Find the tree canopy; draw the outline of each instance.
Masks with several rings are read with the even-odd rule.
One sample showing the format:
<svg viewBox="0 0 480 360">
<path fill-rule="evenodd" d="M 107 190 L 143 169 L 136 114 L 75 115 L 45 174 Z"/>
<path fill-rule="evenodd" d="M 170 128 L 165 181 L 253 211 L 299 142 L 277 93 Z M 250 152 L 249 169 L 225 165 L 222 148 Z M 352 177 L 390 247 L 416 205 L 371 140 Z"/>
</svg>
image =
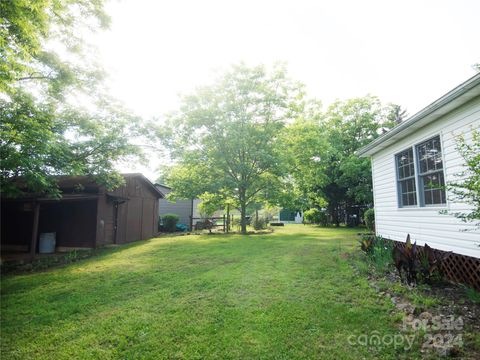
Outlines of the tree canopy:
<svg viewBox="0 0 480 360">
<path fill-rule="evenodd" d="M 141 155 L 140 149 L 132 143 L 132 139 L 143 134 L 140 119 L 132 115 L 117 102 L 106 95 L 102 88 L 103 71 L 96 64 L 82 38 L 85 32 L 95 32 L 108 26 L 109 19 L 104 10 L 104 0 L 83 0 L 79 1 L 57 0 L 23 1 L 0 1 L 0 129 L 1 185 L 2 193 L 12 196 L 25 191 L 43 192 L 56 196 L 60 196 L 55 180 L 57 175 L 90 175 L 109 188 L 119 185 L 123 180 L 115 170 L 116 163 Z M 78 104 L 89 104 L 83 107 Z"/>
<path fill-rule="evenodd" d="M 270 197 L 272 192 L 276 190 L 283 175 L 280 146 L 278 139 L 286 123 L 296 117 L 302 106 L 303 90 L 301 85 L 290 80 L 282 67 L 275 67 L 271 72 L 262 66 L 251 68 L 241 64 L 232 67 L 212 85 L 198 89 L 194 94 L 184 97 L 179 111 L 171 117 L 164 135 L 172 156 L 178 163 L 172 168 L 168 180 L 177 195 L 189 198 L 206 192 L 223 194 L 226 199 L 233 199 L 238 206 L 241 214 L 242 231 L 246 232 L 245 216 L 248 205 Z"/>
</svg>

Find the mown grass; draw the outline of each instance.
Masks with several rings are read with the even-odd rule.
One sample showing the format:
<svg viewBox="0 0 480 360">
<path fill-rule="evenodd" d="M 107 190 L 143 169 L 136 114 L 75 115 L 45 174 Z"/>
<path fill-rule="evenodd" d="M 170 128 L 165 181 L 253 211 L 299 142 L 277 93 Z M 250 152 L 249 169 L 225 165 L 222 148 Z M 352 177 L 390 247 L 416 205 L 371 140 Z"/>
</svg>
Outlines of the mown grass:
<svg viewBox="0 0 480 360">
<path fill-rule="evenodd" d="M 398 334 L 397 318 L 390 315 L 393 306 L 389 300 L 378 296 L 364 277 L 356 275 L 347 258 L 347 254 L 357 249 L 356 229 L 325 229 L 300 225 L 289 225 L 272 234 L 251 236 L 231 235 L 166 237 L 133 244 L 64 267 L 36 273 L 7 276 L 2 279 L 1 308 L 1 359 L 55 359 L 90 358 L 203 359 L 207 358 L 230 359 L 299 359 L 312 358 L 341 359 L 414 357 L 418 355 L 393 346 L 375 347 L 349 344 L 349 336 L 367 334 L 377 330 L 379 334 Z"/>
</svg>

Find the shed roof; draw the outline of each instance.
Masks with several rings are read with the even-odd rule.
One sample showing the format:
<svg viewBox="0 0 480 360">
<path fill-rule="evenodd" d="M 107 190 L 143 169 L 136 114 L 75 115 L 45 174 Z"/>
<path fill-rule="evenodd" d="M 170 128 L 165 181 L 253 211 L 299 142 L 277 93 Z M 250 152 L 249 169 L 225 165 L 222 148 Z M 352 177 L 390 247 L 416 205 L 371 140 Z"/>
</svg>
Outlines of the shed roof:
<svg viewBox="0 0 480 360">
<path fill-rule="evenodd" d="M 437 119 L 480 95 L 480 72 L 462 83 L 432 103 L 386 133 L 376 139 L 364 147 L 357 151 L 357 154 L 363 157 L 370 156 L 389 146 L 394 143 Z"/>
<path fill-rule="evenodd" d="M 68 200 L 90 198 L 99 192 L 99 190 L 102 186 L 96 182 L 91 176 L 59 176 L 56 178 L 58 187 L 64 192 L 61 199 Z M 159 198 L 164 198 L 165 196 L 150 180 L 140 173 L 126 173 L 121 175 L 125 178 L 138 178 Z M 43 194 L 31 193 L 26 193 L 16 198 L 19 199 L 32 199 L 50 201 L 53 199 L 47 197 Z M 77 185 L 82 185 L 82 191 L 79 193 L 74 193 L 70 194 L 69 190 L 79 186 Z"/>
</svg>

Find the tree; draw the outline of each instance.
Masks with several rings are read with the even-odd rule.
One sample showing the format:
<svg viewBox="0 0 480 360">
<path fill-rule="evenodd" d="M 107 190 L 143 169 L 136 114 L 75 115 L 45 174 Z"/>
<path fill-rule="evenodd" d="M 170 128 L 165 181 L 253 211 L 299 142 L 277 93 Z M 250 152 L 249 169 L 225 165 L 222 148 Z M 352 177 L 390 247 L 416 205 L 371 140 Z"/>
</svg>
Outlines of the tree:
<svg viewBox="0 0 480 360">
<path fill-rule="evenodd" d="M 0 1 L 0 91 L 9 94 L 15 93 L 22 86 L 36 87 L 41 89 L 42 97 L 47 94 L 59 97 L 64 95 L 64 91 L 70 87 L 77 88 L 81 86 L 86 87 L 91 91 L 102 71 L 88 60 L 83 53 L 85 45 L 81 37 L 85 31 L 95 31 L 99 28 L 104 29 L 108 27 L 110 20 L 104 9 L 103 0 L 81 0 L 77 1 L 61 0 L 36 0 L 35 2 L 21 1 Z M 64 57 L 59 56 L 59 52 L 51 49 L 55 47 L 60 49 Z"/>
<path fill-rule="evenodd" d="M 385 110 L 387 111 L 386 118 L 387 118 L 390 125 L 395 124 L 393 125 L 398 125 L 406 119 L 408 115 L 407 110 L 402 108 L 400 105 L 396 104 L 388 104 Z M 382 130 L 386 131 L 389 129 L 384 129 Z"/>
<path fill-rule="evenodd" d="M 338 101 L 331 105 L 324 114 L 317 106 L 308 112 L 304 112 L 303 116 L 291 125 L 286 128 L 284 139 L 284 156 L 289 166 L 289 172 L 293 178 L 297 195 L 297 199 L 302 199 L 303 203 L 301 208 L 327 208 L 331 221 L 338 226 L 341 220 L 339 216 L 340 210 L 351 205 L 368 204 L 372 203 L 372 192 L 370 160 L 356 156 L 356 151 L 380 135 L 384 129 L 388 129 L 394 126 L 396 118 L 391 116 L 392 113 L 402 113 L 399 106 L 391 105 L 383 106 L 377 98 L 371 96 L 343 101 Z"/>
<path fill-rule="evenodd" d="M 284 207 L 294 209 L 300 209 L 305 210 L 315 206 L 320 207 L 325 206 L 325 202 L 319 190 L 319 186 L 327 180 L 326 175 L 329 154 L 331 147 L 326 135 L 325 129 L 320 126 L 318 118 L 312 113 L 305 113 L 294 122 L 286 127 L 283 132 L 281 138 L 283 160 L 290 176 L 284 179 L 283 184 L 283 191 L 280 195 L 279 203 Z M 316 114 L 320 114 L 320 110 L 318 107 Z"/>
<path fill-rule="evenodd" d="M 331 105 L 325 115 L 324 125 L 327 129 L 329 141 L 332 147 L 329 158 L 329 164 L 326 171 L 329 180 L 324 184 L 322 192 L 328 203 L 328 209 L 334 223 L 338 226 L 340 221 L 338 214 L 341 206 L 348 207 L 355 204 L 369 204 L 373 201 L 372 197 L 371 172 L 370 159 L 362 158 L 356 155 L 356 151 L 378 137 L 384 129 L 389 129 L 394 126 L 394 121 L 384 114 L 388 113 L 377 98 L 372 96 L 368 96 L 361 98 L 355 98 L 342 102 L 338 101 Z"/>
<path fill-rule="evenodd" d="M 138 119 L 101 91 L 102 70 L 91 61 L 86 52 L 82 37 L 86 31 L 95 31 L 108 26 L 109 19 L 103 8 L 103 0 L 83 0 L 79 1 L 61 0 L 39 0 L 33 4 L 27 1 L 0 1 L 0 133 L 1 179 L 2 192 L 7 195 L 17 195 L 23 191 L 33 191 L 60 196 L 56 183 L 56 175 L 91 175 L 100 183 L 112 188 L 122 183 L 123 179 L 115 170 L 116 163 L 141 155 L 140 147 L 134 145 L 132 139 L 145 134 Z M 88 109 L 80 107 L 78 99 L 89 104 Z"/>
<path fill-rule="evenodd" d="M 178 163 L 173 168 L 169 176 L 169 183 L 177 195 L 185 197 L 198 196 L 204 192 L 221 193 L 237 202 L 241 215 L 241 225 L 242 233 L 246 233 L 246 213 L 248 205 L 268 198 L 283 174 L 281 164 L 278 138 L 280 133 L 288 120 L 293 119 L 300 110 L 303 93 L 300 85 L 288 79 L 284 69 L 278 66 L 269 72 L 263 65 L 251 68 L 241 64 L 232 67 L 211 86 L 200 88 L 192 95 L 184 97 L 179 111 L 170 118 L 168 128 L 163 134 L 163 142 L 171 151 L 171 156 Z"/>
<path fill-rule="evenodd" d="M 465 203 L 471 206 L 471 210 L 462 212 L 448 211 L 441 212 L 445 214 L 451 214 L 465 222 L 473 222 L 475 230 L 480 228 L 480 131 L 476 130 L 471 130 L 471 139 L 466 139 L 465 135 L 461 135 L 456 138 L 456 147 L 464 161 L 465 169 L 461 172 L 457 174 L 457 180 L 447 184 L 447 188 L 452 195 L 454 201 Z"/>
</svg>

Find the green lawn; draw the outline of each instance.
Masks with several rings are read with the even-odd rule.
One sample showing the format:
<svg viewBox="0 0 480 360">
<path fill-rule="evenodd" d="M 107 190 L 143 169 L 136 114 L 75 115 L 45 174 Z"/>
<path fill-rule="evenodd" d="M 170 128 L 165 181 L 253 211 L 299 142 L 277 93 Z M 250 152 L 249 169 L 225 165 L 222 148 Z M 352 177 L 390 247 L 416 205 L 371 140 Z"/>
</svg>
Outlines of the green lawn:
<svg viewBox="0 0 480 360">
<path fill-rule="evenodd" d="M 370 334 L 373 330 L 383 334 L 398 334 L 398 325 L 390 313 L 394 305 L 380 297 L 369 287 L 366 279 L 355 274 L 345 254 L 357 251 L 356 234 L 359 229 L 323 229 L 300 225 L 291 225 L 276 229 L 274 234 L 245 236 L 235 235 L 164 237 L 109 250 L 100 255 L 77 263 L 43 272 L 5 277 L 2 281 L 1 308 L 1 359 L 57 359 L 88 358 L 157 359 L 161 358 L 280 359 L 329 358 L 333 359 L 396 358 L 404 354 L 403 349 L 394 350 L 393 345 L 380 348 L 348 344 L 349 335 Z"/>
</svg>

